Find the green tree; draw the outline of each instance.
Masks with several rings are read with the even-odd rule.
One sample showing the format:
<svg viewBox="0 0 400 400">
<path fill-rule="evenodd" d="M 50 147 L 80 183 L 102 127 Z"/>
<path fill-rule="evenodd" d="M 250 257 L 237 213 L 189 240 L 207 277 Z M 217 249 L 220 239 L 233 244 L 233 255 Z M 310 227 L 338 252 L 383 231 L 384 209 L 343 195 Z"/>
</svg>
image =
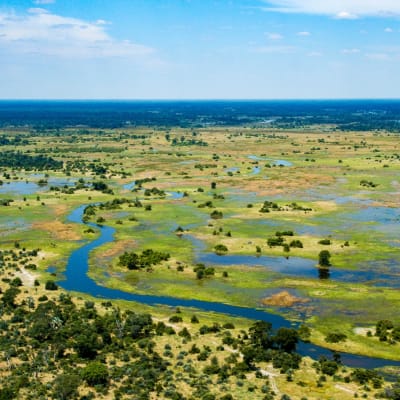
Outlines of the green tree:
<svg viewBox="0 0 400 400">
<path fill-rule="evenodd" d="M 294 352 L 299 339 L 299 335 L 296 329 L 290 328 L 282 327 L 277 330 L 274 340 L 281 350 L 282 350 L 288 353 Z"/>
<path fill-rule="evenodd" d="M 54 386 L 53 391 L 55 399 L 63 400 L 74 399 L 78 393 L 78 388 L 82 379 L 77 374 L 71 373 L 64 373 L 58 376 L 57 376 L 53 383 Z"/>
<path fill-rule="evenodd" d="M 53 291 L 58 289 L 58 286 L 54 281 L 50 280 L 46 282 L 45 287 L 46 290 L 51 290 Z"/>
<path fill-rule="evenodd" d="M 109 377 L 108 371 L 106 365 L 96 361 L 88 364 L 82 371 L 82 377 L 90 386 L 107 384 Z"/>
<path fill-rule="evenodd" d="M 322 250 L 319 254 L 319 265 L 322 267 L 327 267 L 331 266 L 330 260 L 331 256 L 330 252 L 327 250 Z"/>
<path fill-rule="evenodd" d="M 228 248 L 224 245 L 223 244 L 219 244 L 215 246 L 214 249 L 216 253 L 216 254 L 220 255 L 224 254 L 228 252 Z"/>
<path fill-rule="evenodd" d="M 16 307 L 15 300 L 17 296 L 20 292 L 20 290 L 14 287 L 11 287 L 5 291 L 3 295 L 2 300 L 5 306 L 9 307 L 14 308 Z"/>
</svg>

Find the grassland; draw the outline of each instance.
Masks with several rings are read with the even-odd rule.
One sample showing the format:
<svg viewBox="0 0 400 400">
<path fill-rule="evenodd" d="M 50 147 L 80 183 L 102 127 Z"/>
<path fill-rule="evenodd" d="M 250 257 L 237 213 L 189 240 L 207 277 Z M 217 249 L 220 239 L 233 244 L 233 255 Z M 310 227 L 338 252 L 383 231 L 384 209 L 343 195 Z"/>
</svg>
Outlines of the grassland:
<svg viewBox="0 0 400 400">
<path fill-rule="evenodd" d="M 116 198 L 139 199 L 144 207 L 134 207 L 127 202 L 114 209 L 98 209 L 90 221 L 104 218 L 102 224 L 116 228 L 115 241 L 91 252 L 89 276 L 102 285 L 134 293 L 153 294 L 219 302 L 250 307 L 262 307 L 310 326 L 314 343 L 337 350 L 400 360 L 400 346 L 366 336 L 364 328 L 373 330 L 377 320 L 388 319 L 400 325 L 399 220 L 400 164 L 398 135 L 381 132 L 341 133 L 334 130 L 291 131 L 241 127 L 243 128 L 157 129 L 144 128 L 109 130 L 100 135 L 90 131 L 79 134 L 73 129 L 57 134 L 35 136 L 25 130 L 2 133 L 9 135 L 19 134 L 29 140 L 22 150 L 45 155 L 64 162 L 64 168 L 58 172 L 3 168 L 0 198 L 15 200 L 8 206 L 0 207 L 0 229 L 2 248 L 13 248 L 17 242 L 21 247 L 41 249 L 34 274 L 40 280 L 61 279 L 69 256 L 73 250 L 96 237 L 98 232 L 89 233 L 84 225 L 69 222 L 66 216 L 79 205 L 111 201 Z M 297 257 L 312 260 L 314 266 L 306 273 L 295 269 L 288 274 L 277 271 L 272 264 L 250 266 L 246 264 L 219 265 L 215 257 L 206 265 L 215 268 L 215 274 L 199 280 L 193 270 L 203 254 L 213 254 L 216 244 L 226 245 L 227 255 L 271 257 L 277 259 Z M 119 256 L 126 251 L 141 251 L 149 248 L 170 253 L 170 260 L 148 269 L 128 270 L 119 265 Z M 70 191 L 62 185 L 51 191 L 49 185 L 25 194 L 8 190 L 16 182 L 38 182 L 42 177 L 85 181 L 83 188 Z M 290 307 L 263 305 L 263 299 L 285 289 L 306 301 Z M 266 240 L 276 237 L 276 231 L 293 231 L 293 236 L 285 237 L 286 243 L 297 240 L 302 242 L 303 248 L 290 247 L 289 252 L 281 246 L 269 247 Z M 331 279 L 318 279 L 318 254 L 322 249 L 331 252 Z M 341 331 L 348 337 L 345 341 L 333 344 L 324 340 L 331 331 Z M 113 194 L 93 190 L 92 182 L 103 181 Z M 277 208 L 265 213 L 259 211 L 266 200 L 277 204 Z M 165 196 L 145 195 L 143 191 L 154 187 L 165 192 Z M 138 180 L 148 180 L 131 190 L 123 186 Z M 185 145 L 192 137 L 209 145 Z M 222 219 L 212 219 L 211 212 L 222 211 Z M 334 272 L 349 271 L 340 278 L 333 278 Z M 331 244 L 323 245 L 318 242 L 328 238 Z M 5 146 L 4 150 L 15 151 L 13 146 Z M 180 226 L 184 232 L 175 231 Z"/>
</svg>

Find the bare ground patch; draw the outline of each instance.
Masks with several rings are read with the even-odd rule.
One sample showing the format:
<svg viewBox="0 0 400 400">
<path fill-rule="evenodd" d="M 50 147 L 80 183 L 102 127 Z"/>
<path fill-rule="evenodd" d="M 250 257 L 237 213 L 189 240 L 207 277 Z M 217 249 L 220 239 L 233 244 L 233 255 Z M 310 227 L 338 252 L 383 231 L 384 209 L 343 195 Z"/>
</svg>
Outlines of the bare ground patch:
<svg viewBox="0 0 400 400">
<path fill-rule="evenodd" d="M 309 302 L 309 300 L 304 298 L 297 297 L 289 293 L 289 292 L 285 290 L 278 293 L 272 295 L 261 300 L 261 304 L 268 305 L 284 307 L 291 307 L 297 304 L 303 304 Z"/>
<path fill-rule="evenodd" d="M 113 243 L 112 247 L 109 248 L 102 252 L 102 256 L 108 258 L 113 258 L 119 255 L 123 252 L 128 250 L 128 251 L 133 249 L 135 245 L 135 241 L 131 239 L 124 239 L 126 240 L 121 240 L 117 242 Z"/>
<path fill-rule="evenodd" d="M 65 224 L 59 221 L 55 220 L 50 222 L 38 222 L 33 224 L 33 228 L 50 232 L 55 239 L 64 240 L 78 240 L 82 237 L 74 230 L 72 225 Z"/>
</svg>

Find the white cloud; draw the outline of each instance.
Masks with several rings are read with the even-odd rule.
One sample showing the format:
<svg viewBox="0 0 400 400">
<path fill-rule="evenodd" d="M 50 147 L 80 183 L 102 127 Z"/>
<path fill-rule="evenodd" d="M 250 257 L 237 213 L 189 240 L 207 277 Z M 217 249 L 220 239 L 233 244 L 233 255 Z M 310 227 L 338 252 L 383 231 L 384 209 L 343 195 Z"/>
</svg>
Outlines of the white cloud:
<svg viewBox="0 0 400 400">
<path fill-rule="evenodd" d="M 341 11 L 335 15 L 335 18 L 340 19 L 356 19 L 359 17 L 355 14 L 353 14 L 346 11 Z"/>
<path fill-rule="evenodd" d="M 356 48 L 353 48 L 349 49 L 343 49 L 342 52 L 344 54 L 356 54 L 360 53 L 360 49 Z"/>
<path fill-rule="evenodd" d="M 268 39 L 271 40 L 279 40 L 283 39 L 283 36 L 281 34 L 277 33 L 266 33 Z"/>
<path fill-rule="evenodd" d="M 307 31 L 300 31 L 302 32 L 297 32 L 297 34 L 295 35 L 305 37 L 311 36 L 311 33 Z"/>
<path fill-rule="evenodd" d="M 154 50 L 149 47 L 127 41 L 116 40 L 110 36 L 106 30 L 106 21 L 99 20 L 94 23 L 79 19 L 61 16 L 40 8 L 30 8 L 27 14 L 20 15 L 10 12 L 0 12 L 0 49 L 5 49 L 11 53 L 38 54 L 52 56 L 72 58 L 121 57 L 143 57 L 151 54 Z"/>
<path fill-rule="evenodd" d="M 389 27 L 387 27 L 387 29 L 386 27 L 384 31 L 387 33 L 392 33 L 393 31 L 393 29 Z"/>
<path fill-rule="evenodd" d="M 315 51 L 313 51 L 307 54 L 310 57 L 321 57 L 323 54 L 321 52 Z"/>
<path fill-rule="evenodd" d="M 44 5 L 51 4 L 55 3 L 55 0 L 34 0 L 33 3 L 39 5 Z"/>
<path fill-rule="evenodd" d="M 102 19 L 98 19 L 96 22 L 97 25 L 107 25 L 111 24 L 111 23 Z"/>
<path fill-rule="evenodd" d="M 269 5 L 263 10 L 287 13 L 299 13 L 325 15 L 337 18 L 346 19 L 351 19 L 370 16 L 377 16 L 381 17 L 396 16 L 400 15 L 400 0 L 262 0 Z"/>
</svg>

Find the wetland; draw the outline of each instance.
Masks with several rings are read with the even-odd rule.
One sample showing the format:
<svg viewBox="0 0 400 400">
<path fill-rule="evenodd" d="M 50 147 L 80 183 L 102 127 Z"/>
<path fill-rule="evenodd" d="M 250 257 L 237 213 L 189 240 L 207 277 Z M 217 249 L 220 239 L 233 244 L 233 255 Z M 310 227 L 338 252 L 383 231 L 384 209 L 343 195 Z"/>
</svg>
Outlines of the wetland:
<svg viewBox="0 0 400 400">
<path fill-rule="evenodd" d="M 138 126 L 86 128 L 67 127 L 37 131 L 27 128 L 2 128 L 2 136 L 23 138 L 17 150 L 13 140 L 3 146 L 2 159 L 15 163 L 8 167 L 2 162 L 0 181 L 0 238 L 3 252 L 19 249 L 40 249 L 34 257 L 16 269 L 27 282 L 52 280 L 63 291 L 98 302 L 115 301 L 123 307 L 138 311 L 145 309 L 161 318 L 179 307 L 186 313 L 205 313 L 207 319 L 228 320 L 232 317 L 239 326 L 247 327 L 257 320 L 272 322 L 274 329 L 306 326 L 311 334 L 297 345 L 299 354 L 316 359 L 338 354 L 346 366 L 372 369 L 400 365 L 400 345 L 395 334 L 385 339 L 374 334 L 377 321 L 391 321 L 395 328 L 400 325 L 400 207 L 400 147 L 398 133 L 381 130 L 340 132 L 334 125 L 287 128 L 254 124 L 239 126 Z M 3 263 L 4 280 L 16 265 Z M 158 254 L 168 255 L 159 261 L 150 258 Z M 131 260 L 127 267 L 122 261 L 124 255 Z"/>
</svg>

